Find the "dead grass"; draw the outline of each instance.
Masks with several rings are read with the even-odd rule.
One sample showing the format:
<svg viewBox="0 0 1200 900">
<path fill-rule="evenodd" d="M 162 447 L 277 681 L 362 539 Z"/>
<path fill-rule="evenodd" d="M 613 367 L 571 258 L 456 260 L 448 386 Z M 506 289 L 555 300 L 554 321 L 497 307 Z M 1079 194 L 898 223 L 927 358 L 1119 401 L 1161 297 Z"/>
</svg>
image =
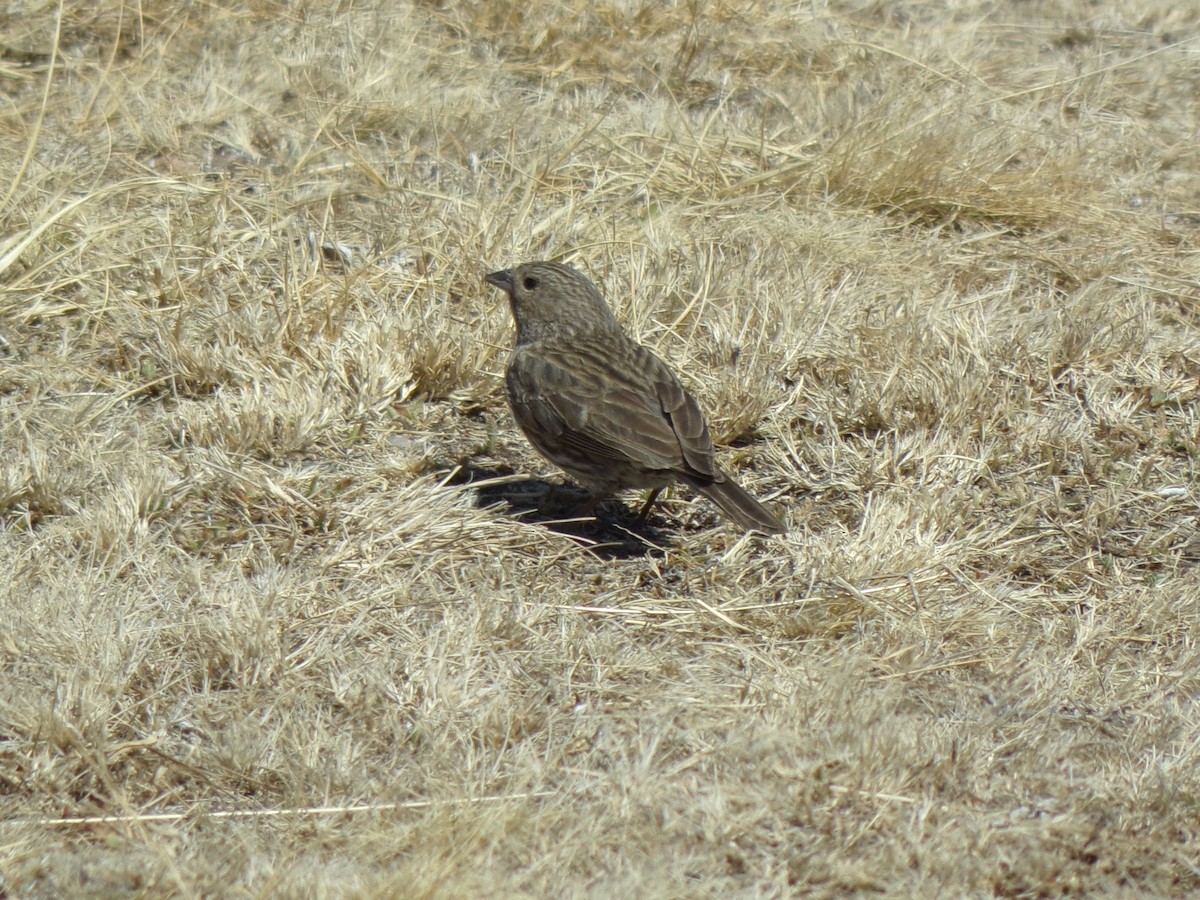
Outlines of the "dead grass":
<svg viewBox="0 0 1200 900">
<path fill-rule="evenodd" d="M 1200 16 L 1183 4 L 664 4 L 506 4 L 64 3 L 5 13 L 0 59 L 0 890 L 15 895 L 347 896 L 1182 895 L 1200 890 L 1200 593 L 1197 518 L 1200 226 Z M 507 311 L 479 282 L 494 266 L 553 255 L 591 272 L 634 331 L 687 372 L 739 477 L 791 520 L 786 539 L 744 539 L 702 502 L 676 492 L 652 535 L 627 539 L 613 528 L 552 528 L 525 513 L 518 475 L 555 477 L 514 430 L 498 386 L 510 335 Z"/>
</svg>

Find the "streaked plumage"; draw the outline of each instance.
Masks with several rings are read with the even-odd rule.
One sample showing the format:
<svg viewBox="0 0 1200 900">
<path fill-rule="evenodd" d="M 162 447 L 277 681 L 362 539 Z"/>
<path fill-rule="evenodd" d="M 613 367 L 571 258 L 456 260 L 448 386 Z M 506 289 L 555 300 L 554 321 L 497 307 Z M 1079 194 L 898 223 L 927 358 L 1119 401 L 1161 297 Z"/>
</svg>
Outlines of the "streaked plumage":
<svg viewBox="0 0 1200 900">
<path fill-rule="evenodd" d="M 516 420 L 535 449 L 600 498 L 629 487 L 652 490 L 641 516 L 646 516 L 658 492 L 672 480 L 680 480 L 712 500 L 742 528 L 777 534 L 786 530 L 780 521 L 716 465 L 711 437 L 699 407 L 670 368 L 651 351 L 628 337 L 592 282 L 573 268 L 551 262 L 531 262 L 484 276 L 486 282 L 507 292 L 518 333 L 506 370 L 507 395 Z"/>
</svg>

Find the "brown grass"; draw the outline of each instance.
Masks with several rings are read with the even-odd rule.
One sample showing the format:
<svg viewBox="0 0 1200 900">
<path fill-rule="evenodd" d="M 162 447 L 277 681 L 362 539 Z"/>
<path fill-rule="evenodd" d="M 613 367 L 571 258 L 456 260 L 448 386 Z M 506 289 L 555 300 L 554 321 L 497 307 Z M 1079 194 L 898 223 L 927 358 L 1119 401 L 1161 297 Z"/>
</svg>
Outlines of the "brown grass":
<svg viewBox="0 0 1200 900">
<path fill-rule="evenodd" d="M 17 896 L 846 896 L 1182 895 L 1200 891 L 1200 535 L 1197 530 L 1200 357 L 1200 13 L 1181 3 L 866 4 L 564 3 L 63 3 L 4 14 L 0 59 L 0 892 Z M 516 433 L 498 385 L 511 324 L 480 274 L 518 260 L 570 258 L 599 281 L 630 329 L 687 373 L 739 478 L 792 522 L 786 539 L 746 539 L 685 491 L 674 491 L 649 534 L 625 536 L 617 507 L 607 523 L 552 527 L 529 511 L 551 471 Z"/>
</svg>

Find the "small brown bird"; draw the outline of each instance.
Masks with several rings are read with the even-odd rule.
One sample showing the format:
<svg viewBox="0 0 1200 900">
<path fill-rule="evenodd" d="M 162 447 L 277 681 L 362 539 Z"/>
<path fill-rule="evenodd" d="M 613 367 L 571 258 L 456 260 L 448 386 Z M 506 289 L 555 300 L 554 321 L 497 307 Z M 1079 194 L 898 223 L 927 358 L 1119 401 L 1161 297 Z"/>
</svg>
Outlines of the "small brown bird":
<svg viewBox="0 0 1200 900">
<path fill-rule="evenodd" d="M 651 489 L 639 519 L 644 522 L 658 493 L 673 480 L 681 481 L 711 499 L 740 527 L 767 533 L 785 533 L 785 525 L 716 465 L 712 440 L 698 404 L 660 357 L 627 336 L 596 287 L 586 276 L 571 267 L 551 262 L 532 262 L 486 275 L 484 281 L 507 292 L 518 335 L 506 369 L 507 396 L 518 425 L 539 452 L 599 498 L 628 488 Z"/>
</svg>

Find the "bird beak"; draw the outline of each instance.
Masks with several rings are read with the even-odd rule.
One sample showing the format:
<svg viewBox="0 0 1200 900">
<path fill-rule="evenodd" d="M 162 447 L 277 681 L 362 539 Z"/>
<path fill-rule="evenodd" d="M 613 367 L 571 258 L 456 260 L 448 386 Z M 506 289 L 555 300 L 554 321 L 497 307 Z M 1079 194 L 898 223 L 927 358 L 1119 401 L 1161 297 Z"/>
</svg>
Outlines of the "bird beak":
<svg viewBox="0 0 1200 900">
<path fill-rule="evenodd" d="M 487 283 L 500 289 L 510 294 L 512 293 L 514 286 L 513 276 L 510 270 L 502 270 L 485 275 L 483 280 Z"/>
</svg>

